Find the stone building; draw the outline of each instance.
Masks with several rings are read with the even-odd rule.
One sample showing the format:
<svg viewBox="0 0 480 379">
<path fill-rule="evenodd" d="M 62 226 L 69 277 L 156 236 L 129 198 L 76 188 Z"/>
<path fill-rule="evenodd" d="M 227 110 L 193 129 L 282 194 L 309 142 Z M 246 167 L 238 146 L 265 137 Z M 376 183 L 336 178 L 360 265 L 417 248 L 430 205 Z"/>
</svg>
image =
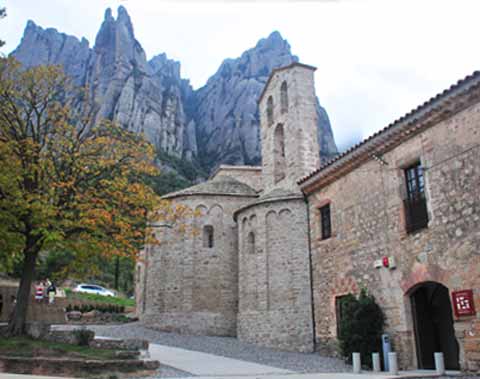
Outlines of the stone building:
<svg viewBox="0 0 480 379">
<path fill-rule="evenodd" d="M 468 77 L 361 143 L 320 167 L 317 139 L 313 67 L 296 63 L 273 71 L 259 100 L 263 166 L 221 166 L 207 182 L 164 196 L 174 204 L 184 204 L 197 212 L 189 223 L 196 232 L 191 234 L 179 233 L 172 229 L 159 229 L 156 233 L 162 244 L 146 246 L 137 269 L 137 306 L 141 322 L 158 329 L 197 334 L 237 336 L 242 341 L 280 349 L 306 352 L 315 350 L 335 355 L 338 322 L 341 317 L 341 297 L 349 293 L 358 294 L 363 287 L 374 295 L 386 315 L 388 332 L 399 355 L 401 368 L 428 368 L 432 366 L 433 351 L 444 351 L 448 367 L 476 370 L 480 363 L 480 322 L 473 309 L 480 301 L 480 218 L 478 190 L 480 186 L 480 73 Z"/>
<path fill-rule="evenodd" d="M 452 303 L 456 291 L 473 290 L 473 299 L 463 299 L 480 305 L 480 73 L 476 73 L 435 97 L 300 181 L 309 205 L 315 328 L 317 345 L 325 349 L 335 344 L 341 310 L 338 305 L 342 296 L 365 288 L 374 295 L 386 315 L 387 327 L 399 356 L 401 366 L 407 368 L 433 368 L 433 352 L 443 350 L 447 368 L 480 369 L 480 320 L 474 313 L 454 316 L 460 304 Z M 469 291 L 459 294 L 468 297 Z"/>
</svg>

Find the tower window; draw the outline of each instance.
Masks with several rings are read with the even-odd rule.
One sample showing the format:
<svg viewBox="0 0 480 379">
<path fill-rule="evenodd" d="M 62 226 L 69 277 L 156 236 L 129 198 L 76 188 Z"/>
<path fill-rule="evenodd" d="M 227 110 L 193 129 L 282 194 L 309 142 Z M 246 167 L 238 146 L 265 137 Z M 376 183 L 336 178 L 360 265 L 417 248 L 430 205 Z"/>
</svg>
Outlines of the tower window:
<svg viewBox="0 0 480 379">
<path fill-rule="evenodd" d="M 255 234 L 252 232 L 251 231 L 248 235 L 248 242 L 247 240 L 248 246 L 248 253 L 250 254 L 254 254 L 255 252 Z"/>
<path fill-rule="evenodd" d="M 331 221 L 330 208 L 330 204 L 327 204 L 319 209 L 320 211 L 321 233 L 322 239 L 327 239 L 331 237 Z"/>
<path fill-rule="evenodd" d="M 274 173 L 275 183 L 276 183 L 285 178 L 286 163 L 285 154 L 285 146 L 284 129 L 282 124 L 278 124 L 274 132 Z"/>
<path fill-rule="evenodd" d="M 213 248 L 214 244 L 214 230 L 213 226 L 209 225 L 205 225 L 203 231 L 203 246 L 207 248 Z"/>
<path fill-rule="evenodd" d="M 269 96 L 267 102 L 267 118 L 268 124 L 269 126 L 273 124 L 273 100 L 272 96 Z"/>
<path fill-rule="evenodd" d="M 281 95 L 280 97 L 281 101 L 281 113 L 287 113 L 288 111 L 288 92 L 287 83 L 288 82 L 284 81 L 281 86 L 281 91 L 280 89 Z"/>
</svg>

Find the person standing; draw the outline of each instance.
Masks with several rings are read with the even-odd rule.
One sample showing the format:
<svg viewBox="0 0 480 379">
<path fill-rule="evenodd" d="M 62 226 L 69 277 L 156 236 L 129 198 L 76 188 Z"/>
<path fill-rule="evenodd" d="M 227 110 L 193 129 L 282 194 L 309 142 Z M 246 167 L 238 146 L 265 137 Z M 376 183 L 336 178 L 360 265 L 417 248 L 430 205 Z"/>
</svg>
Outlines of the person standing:
<svg viewBox="0 0 480 379">
<path fill-rule="evenodd" d="M 49 300 L 49 304 L 53 304 L 55 299 L 56 289 L 56 287 L 54 283 L 55 282 L 51 282 L 51 283 L 47 289 L 48 298 Z"/>
<path fill-rule="evenodd" d="M 44 287 L 43 282 L 39 281 L 35 288 L 35 298 L 36 302 L 41 303 L 44 297 L 44 292 L 45 288 Z"/>
</svg>

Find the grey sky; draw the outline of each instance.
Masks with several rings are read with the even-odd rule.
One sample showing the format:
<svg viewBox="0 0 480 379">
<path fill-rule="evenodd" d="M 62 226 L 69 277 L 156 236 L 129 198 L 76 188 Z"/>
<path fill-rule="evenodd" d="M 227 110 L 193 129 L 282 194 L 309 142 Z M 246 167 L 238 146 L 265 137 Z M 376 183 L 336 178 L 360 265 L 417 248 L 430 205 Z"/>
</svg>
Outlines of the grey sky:
<svg viewBox="0 0 480 379">
<path fill-rule="evenodd" d="M 60 31 L 80 37 L 84 36 L 93 44 L 107 7 L 112 7 L 115 16 L 118 5 L 125 5 L 132 19 L 136 36 L 149 57 L 163 52 L 182 63 L 182 76 L 190 79 L 194 87 L 198 88 L 216 71 L 223 59 L 237 57 L 245 50 L 255 45 L 258 40 L 277 30 L 289 41 L 293 53 L 299 56 L 302 62 L 316 66 L 316 89 L 321 102 L 329 114 L 337 143 L 342 148 L 367 137 L 453 83 L 480 67 L 480 49 L 478 49 L 480 2 L 476 0 L 295 0 L 287 1 L 255 0 L 175 0 L 7 0 L 0 3 L 7 7 L 8 17 L 0 22 L 0 37 L 8 43 L 2 50 L 5 54 L 13 50 L 19 42 L 27 20 L 31 19 L 43 27 L 54 27 Z"/>
</svg>

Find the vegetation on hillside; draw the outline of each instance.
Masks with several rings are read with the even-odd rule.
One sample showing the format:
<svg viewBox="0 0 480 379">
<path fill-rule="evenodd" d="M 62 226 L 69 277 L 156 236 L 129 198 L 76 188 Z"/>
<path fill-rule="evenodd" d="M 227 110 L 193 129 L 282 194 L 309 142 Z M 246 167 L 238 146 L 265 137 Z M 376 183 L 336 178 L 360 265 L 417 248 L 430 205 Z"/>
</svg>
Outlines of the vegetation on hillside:
<svg viewBox="0 0 480 379">
<path fill-rule="evenodd" d="M 68 299 L 79 299 L 88 301 L 96 303 L 109 304 L 127 307 L 127 306 L 131 307 L 135 306 L 135 300 L 129 298 L 105 296 L 93 294 L 74 292 L 70 289 L 66 289 L 66 294 Z"/>
<path fill-rule="evenodd" d="M 151 186 L 157 195 L 162 195 L 189 187 L 194 184 L 197 180 L 206 178 L 208 175 L 206 171 L 195 161 L 190 161 L 174 156 L 162 151 L 157 151 L 156 156 L 157 161 L 164 166 L 168 166 L 170 170 L 164 170 L 158 175 L 146 177 L 146 183 Z"/>
</svg>

